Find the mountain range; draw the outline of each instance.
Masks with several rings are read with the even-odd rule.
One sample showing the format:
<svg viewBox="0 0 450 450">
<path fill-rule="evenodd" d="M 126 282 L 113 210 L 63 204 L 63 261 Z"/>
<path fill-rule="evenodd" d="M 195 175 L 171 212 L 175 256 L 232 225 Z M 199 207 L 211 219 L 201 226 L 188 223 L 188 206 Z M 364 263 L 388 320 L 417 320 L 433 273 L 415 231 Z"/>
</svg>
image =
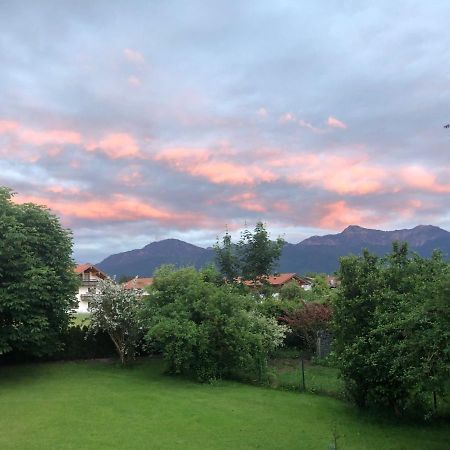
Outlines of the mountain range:
<svg viewBox="0 0 450 450">
<path fill-rule="evenodd" d="M 284 246 L 278 267 L 278 272 L 293 272 L 304 274 L 309 272 L 324 273 L 333 273 L 339 267 L 339 257 L 352 253 L 359 254 L 365 248 L 378 255 L 383 255 L 391 250 L 393 241 L 403 241 L 408 242 L 410 249 L 425 257 L 429 257 L 434 249 L 441 249 L 448 260 L 450 253 L 450 232 L 432 225 L 420 225 L 410 229 L 384 231 L 364 228 L 356 225 L 351 225 L 344 229 L 341 233 L 310 237 L 297 244 L 288 243 Z M 177 239 L 167 239 L 151 243 L 142 248 L 112 255 L 95 265 L 107 273 L 118 277 L 125 275 L 151 276 L 156 268 L 163 264 L 173 264 L 179 267 L 191 265 L 199 268 L 214 261 L 215 254 L 212 248 L 202 248 Z"/>
</svg>

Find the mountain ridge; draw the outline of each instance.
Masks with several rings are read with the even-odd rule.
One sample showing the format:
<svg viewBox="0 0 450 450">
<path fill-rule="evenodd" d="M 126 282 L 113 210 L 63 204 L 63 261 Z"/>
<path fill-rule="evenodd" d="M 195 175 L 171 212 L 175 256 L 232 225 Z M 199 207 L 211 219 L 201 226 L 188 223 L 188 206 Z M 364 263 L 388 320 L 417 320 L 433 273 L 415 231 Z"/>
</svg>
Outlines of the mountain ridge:
<svg viewBox="0 0 450 450">
<path fill-rule="evenodd" d="M 360 254 L 363 248 L 367 248 L 378 255 L 382 255 L 390 251 L 393 241 L 398 240 L 408 242 L 411 250 L 427 257 L 437 248 L 441 249 L 447 258 L 450 253 L 450 232 L 434 225 L 419 225 L 414 228 L 388 231 L 365 228 L 357 225 L 350 225 L 340 233 L 309 237 L 296 244 L 287 243 L 283 249 L 278 268 L 279 272 L 295 272 L 299 273 L 314 272 L 332 273 L 337 270 L 339 257 L 352 253 Z M 214 251 L 212 247 L 204 248 L 173 238 L 152 242 L 141 248 L 111 255 L 95 265 L 109 274 L 118 276 L 125 275 L 151 276 L 156 268 L 163 264 L 173 264 L 179 267 L 190 265 L 199 268 L 214 261 Z"/>
</svg>

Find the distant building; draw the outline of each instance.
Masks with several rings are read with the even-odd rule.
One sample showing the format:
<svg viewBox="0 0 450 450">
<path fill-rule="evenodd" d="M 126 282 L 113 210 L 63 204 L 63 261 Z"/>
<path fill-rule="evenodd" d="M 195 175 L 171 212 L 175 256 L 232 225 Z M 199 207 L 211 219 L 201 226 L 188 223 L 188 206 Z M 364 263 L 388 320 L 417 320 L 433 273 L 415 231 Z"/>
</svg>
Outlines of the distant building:
<svg viewBox="0 0 450 450">
<path fill-rule="evenodd" d="M 143 295 L 146 295 L 144 288 L 153 284 L 153 278 L 136 277 L 124 283 L 124 287 L 127 289 L 134 289 Z"/>
<path fill-rule="evenodd" d="M 283 274 L 272 275 L 266 278 L 266 282 L 275 289 L 279 290 L 286 284 L 290 282 L 294 282 L 298 284 L 302 288 L 305 290 L 310 290 L 312 287 L 312 280 L 306 277 L 299 276 L 295 273 L 281 273 Z M 247 280 L 242 283 L 250 287 L 254 287 L 255 285 L 254 281 L 250 280 Z M 262 283 L 257 281 L 255 286 L 261 286 Z"/>
<path fill-rule="evenodd" d="M 78 292 L 77 297 L 78 302 L 78 306 L 76 311 L 80 313 L 88 312 L 88 307 L 89 301 L 92 296 L 92 294 L 96 292 L 97 285 L 99 281 L 108 278 L 108 275 L 103 272 L 90 263 L 86 263 L 78 265 L 75 269 L 75 273 L 80 277 L 80 283 Z"/>
<path fill-rule="evenodd" d="M 327 281 L 330 288 L 336 288 L 338 287 L 340 283 L 336 276 L 332 276 L 328 275 L 326 277 L 326 281 Z"/>
</svg>

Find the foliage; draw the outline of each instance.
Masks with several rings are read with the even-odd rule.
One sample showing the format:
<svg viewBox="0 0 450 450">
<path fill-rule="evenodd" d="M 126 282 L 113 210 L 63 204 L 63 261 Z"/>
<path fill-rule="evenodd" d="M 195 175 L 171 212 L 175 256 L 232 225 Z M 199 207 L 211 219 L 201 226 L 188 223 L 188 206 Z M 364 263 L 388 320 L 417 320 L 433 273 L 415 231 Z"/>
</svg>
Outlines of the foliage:
<svg viewBox="0 0 450 450">
<path fill-rule="evenodd" d="M 329 305 L 312 302 L 302 302 L 302 306 L 292 311 L 287 311 L 279 320 L 287 325 L 291 331 L 288 336 L 289 342 L 294 342 L 298 348 L 314 352 L 318 332 L 324 330 L 328 330 L 331 324 L 332 310 Z"/>
<path fill-rule="evenodd" d="M 34 356 L 50 355 L 61 347 L 61 337 L 67 329 L 70 319 L 70 312 L 76 305 L 75 295 L 77 287 L 77 279 L 74 273 L 74 264 L 71 258 L 72 250 L 72 233 L 62 227 L 57 217 L 49 212 L 47 208 L 30 203 L 19 205 L 12 202 L 13 192 L 6 188 L 0 188 L 0 355 L 14 350 Z"/>
<path fill-rule="evenodd" d="M 291 311 L 298 309 L 301 305 L 301 300 L 297 299 L 289 300 L 284 299 L 279 296 L 273 296 L 264 296 L 256 305 L 257 310 L 262 314 L 267 317 L 271 317 L 277 319 L 281 316 L 283 316 L 286 312 Z"/>
<path fill-rule="evenodd" d="M 283 300 L 292 300 L 297 299 L 297 301 L 303 300 L 309 302 L 315 302 L 328 303 L 332 302 L 337 293 L 337 288 L 330 288 L 325 275 L 316 274 L 312 276 L 312 286 L 310 290 L 306 290 L 301 287 L 294 281 L 286 283 L 280 290 L 280 295 Z"/>
<path fill-rule="evenodd" d="M 284 284 L 280 290 L 280 296 L 282 300 L 300 300 L 306 291 L 295 281 L 291 281 L 285 284 Z"/>
<path fill-rule="evenodd" d="M 89 327 L 94 332 L 101 330 L 107 332 L 113 342 L 122 364 L 125 364 L 128 359 L 134 357 L 137 345 L 141 336 L 138 313 L 142 303 L 142 297 L 133 289 L 126 289 L 123 285 L 117 284 L 112 279 L 106 279 L 98 282 L 97 288 L 89 303 L 90 319 Z"/>
<path fill-rule="evenodd" d="M 232 239 L 227 228 L 224 236 L 223 236 L 221 246 L 218 240 L 214 246 L 214 249 L 216 253 L 216 262 L 220 272 L 227 281 L 232 282 L 236 280 L 240 275 L 241 273 L 239 257 L 239 249 L 236 245 L 232 243 Z"/>
<path fill-rule="evenodd" d="M 227 230 L 222 240 L 222 244 L 218 241 L 214 247 L 216 254 L 216 259 L 219 270 L 224 277 L 230 282 L 240 278 L 245 280 L 262 281 L 269 275 L 273 273 L 277 262 L 280 258 L 282 249 L 285 242 L 282 238 L 278 237 L 275 241 L 271 241 L 265 226 L 262 222 L 257 222 L 253 232 L 248 229 L 244 230 L 238 243 L 234 245 Z"/>
<path fill-rule="evenodd" d="M 381 259 L 365 251 L 361 257 L 353 256 L 342 258 L 340 272 L 341 288 L 335 303 L 334 328 L 336 357 L 348 391 L 353 400 L 361 406 L 371 402 L 392 407 L 398 414 L 405 409 L 419 409 L 431 412 L 433 394 L 443 397 L 449 375 L 450 359 L 450 269 L 438 251 L 428 260 L 415 254 L 409 255 L 407 245 L 394 243 L 392 253 Z"/>
<path fill-rule="evenodd" d="M 116 350 L 108 334 L 102 330 L 94 334 L 90 331 L 88 326 L 80 325 L 76 325 L 74 326 L 70 326 L 67 331 L 63 336 L 64 347 L 62 351 L 55 355 L 56 359 L 71 360 L 100 358 L 105 358 L 113 356 Z"/>
<path fill-rule="evenodd" d="M 149 295 L 145 299 L 145 310 L 143 314 L 148 330 L 146 337 L 153 347 L 162 351 L 172 373 L 190 373 L 202 381 L 235 375 L 239 372 L 245 372 L 261 378 L 265 372 L 268 358 L 272 351 L 281 344 L 286 330 L 284 326 L 279 326 L 274 319 L 267 318 L 256 312 L 253 298 L 242 294 L 234 285 L 218 285 L 211 276 L 211 270 L 197 272 L 194 268 L 187 268 L 176 271 L 173 267 L 166 266 L 159 269 L 155 275 L 153 285 L 148 288 Z"/>
</svg>

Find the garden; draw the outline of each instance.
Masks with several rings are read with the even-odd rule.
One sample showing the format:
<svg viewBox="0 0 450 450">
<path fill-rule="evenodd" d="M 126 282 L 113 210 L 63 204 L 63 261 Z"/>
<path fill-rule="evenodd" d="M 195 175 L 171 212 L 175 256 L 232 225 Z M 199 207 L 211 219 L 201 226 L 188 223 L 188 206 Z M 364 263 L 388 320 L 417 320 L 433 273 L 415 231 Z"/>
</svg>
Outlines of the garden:
<svg viewBox="0 0 450 450">
<path fill-rule="evenodd" d="M 341 258 L 340 287 L 332 291 L 321 275 L 316 275 L 310 293 L 294 284 L 287 284 L 275 293 L 265 282 L 281 252 L 282 240 L 271 241 L 262 223 L 258 223 L 253 233 L 247 230 L 239 243 L 233 244 L 228 233 L 217 246 L 217 266 L 200 269 L 163 266 L 155 273 L 153 284 L 144 291 L 129 289 L 111 279 L 100 281 L 90 301 L 88 316 L 73 316 L 77 282 L 71 258 L 71 235 L 47 209 L 31 204 L 13 205 L 9 190 L 0 190 L 1 221 L 0 257 L 7 270 L 0 271 L 0 448 L 190 448 L 445 449 L 449 443 L 450 266 L 437 251 L 429 259 L 410 254 L 406 245 L 395 242 L 391 253 L 381 258 L 369 253 Z M 316 358 L 316 338 L 324 332 L 333 334 L 332 352 L 325 358 Z M 250 287 L 240 281 L 250 279 Z"/>
</svg>

